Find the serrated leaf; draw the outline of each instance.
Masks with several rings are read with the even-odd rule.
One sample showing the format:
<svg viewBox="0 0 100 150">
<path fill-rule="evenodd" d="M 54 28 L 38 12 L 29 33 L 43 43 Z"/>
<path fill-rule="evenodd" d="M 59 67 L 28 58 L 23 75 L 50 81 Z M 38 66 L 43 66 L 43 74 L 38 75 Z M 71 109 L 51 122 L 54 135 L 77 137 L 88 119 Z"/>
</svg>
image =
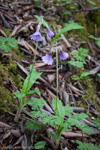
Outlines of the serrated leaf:
<svg viewBox="0 0 100 150">
<path fill-rule="evenodd" d="M 65 106 L 64 109 L 65 109 L 65 113 L 69 116 L 71 116 L 72 112 L 73 112 L 73 108 L 68 106 Z"/>
<path fill-rule="evenodd" d="M 15 97 L 18 97 L 20 99 L 25 97 L 27 95 L 23 93 L 18 93 L 16 92 L 13 94 L 17 96 Z"/>
<path fill-rule="evenodd" d="M 75 61 L 68 61 L 69 64 L 79 68 L 82 68 L 83 66 L 83 62 Z"/>
<path fill-rule="evenodd" d="M 61 125 L 63 125 L 63 123 L 65 115 L 65 109 L 60 100 L 57 100 L 57 114 L 59 118 L 61 121 Z M 53 107 L 56 112 L 56 99 L 53 99 L 52 102 Z"/>
<path fill-rule="evenodd" d="M 94 133 L 94 130 L 90 128 L 88 128 L 90 127 L 85 124 L 81 123 L 80 129 L 84 132 L 88 134 L 90 134 Z"/>
<path fill-rule="evenodd" d="M 31 105 L 33 110 L 39 110 L 39 109 L 44 107 L 44 104 L 45 100 L 37 98 L 31 97 L 32 98 L 28 101 Z"/>
<path fill-rule="evenodd" d="M 16 40 L 14 39 L 16 38 L 10 38 L 0 37 L 0 49 L 7 53 L 8 51 L 9 53 L 9 49 L 10 51 L 12 47 L 16 47 L 18 45 L 18 41 Z"/>
<path fill-rule="evenodd" d="M 76 150 L 100 150 L 100 145 L 96 146 L 98 145 L 93 146 L 93 144 L 89 143 L 83 143 L 80 141 L 76 140 L 76 144 L 77 143 L 80 145 L 76 148 L 79 148 Z"/>
<path fill-rule="evenodd" d="M 79 51 L 81 56 L 85 56 L 84 57 L 88 56 L 88 51 L 89 53 L 88 49 L 82 48 L 80 48 Z"/>
<path fill-rule="evenodd" d="M 97 119 L 93 120 L 93 122 L 98 128 L 99 130 L 100 128 L 100 119 L 99 118 L 95 118 Z"/>
<path fill-rule="evenodd" d="M 18 41 L 16 40 L 14 39 L 16 38 L 8 38 L 8 45 L 11 47 L 16 47 L 18 45 Z"/>
<path fill-rule="evenodd" d="M 37 129 L 41 129 L 41 124 L 34 120 L 35 121 L 29 121 L 25 123 L 26 128 L 28 128 L 30 130 Z"/>
<path fill-rule="evenodd" d="M 88 117 L 88 115 L 84 113 L 79 113 L 81 114 L 76 114 L 71 117 L 72 118 L 77 120 L 80 121 Z"/>
<path fill-rule="evenodd" d="M 31 112 L 32 116 L 37 118 L 40 117 L 43 119 L 44 118 L 48 117 L 48 114 L 45 113 L 38 110 L 39 111 L 33 111 Z"/>
</svg>

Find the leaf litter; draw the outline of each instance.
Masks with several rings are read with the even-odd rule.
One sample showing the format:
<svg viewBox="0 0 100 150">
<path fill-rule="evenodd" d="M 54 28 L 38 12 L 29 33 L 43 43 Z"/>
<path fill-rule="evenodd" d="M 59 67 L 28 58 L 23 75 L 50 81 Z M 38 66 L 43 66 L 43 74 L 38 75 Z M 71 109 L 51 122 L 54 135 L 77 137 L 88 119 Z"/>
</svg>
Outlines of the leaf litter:
<svg viewBox="0 0 100 150">
<path fill-rule="evenodd" d="M 100 118 L 100 108 L 96 104 L 91 102 L 89 96 L 90 95 L 86 96 L 86 92 L 88 92 L 88 87 L 94 86 L 92 85 L 87 86 L 85 82 L 81 80 L 75 81 L 71 77 L 75 72 L 79 77 L 83 72 L 88 71 L 90 75 L 95 75 L 89 78 L 87 77 L 91 85 L 92 84 L 91 80 L 93 80 L 97 90 L 95 96 L 96 94 L 95 101 L 98 99 L 97 103 L 100 107 L 100 95 L 99 88 L 100 79 L 97 75 L 100 71 L 100 59 L 99 61 L 100 52 L 99 48 L 95 45 L 94 41 L 92 44 L 87 41 L 84 42 L 89 46 L 90 50 L 90 54 L 86 57 L 84 65 L 84 70 L 76 68 L 72 66 L 65 62 L 59 61 L 59 66 L 61 66 L 61 69 L 59 69 L 59 97 L 62 101 L 65 106 L 67 105 L 72 107 L 74 112 L 72 113 L 86 112 L 90 113 L 89 118 L 87 119 L 83 119 L 83 122 L 88 125 L 90 129 L 94 128 L 95 132 L 89 135 L 84 133 L 82 135 L 78 127 L 70 127 L 68 131 L 63 131 L 62 135 L 64 139 L 61 139 L 61 143 L 58 149 L 65 149 L 66 147 L 70 150 L 77 148 L 76 140 L 82 140 L 84 136 L 84 142 L 89 143 L 89 142 L 95 144 L 100 144 L 99 131 L 97 127 L 92 122 L 98 115 Z M 29 72 L 29 64 L 31 64 L 35 53 L 35 43 L 30 40 L 29 36 L 34 33 L 38 22 L 34 15 L 43 16 L 46 21 L 57 21 L 57 24 L 63 19 L 57 15 L 59 14 L 52 15 L 54 14 L 53 8 L 48 2 L 48 7 L 46 10 L 42 4 L 39 8 L 35 7 L 33 9 L 34 2 L 30 1 L 12 1 L 14 2 L 9 1 L 2 1 L 0 4 L 1 11 L 0 9 L 0 36 L 8 37 L 12 37 L 16 38 L 19 42 L 19 50 L 24 49 L 20 60 L 20 52 L 17 56 L 16 62 L 17 66 L 13 73 L 14 75 L 18 74 L 23 82 Z M 43 130 L 35 130 L 37 129 L 30 130 L 25 127 L 25 123 L 32 120 L 33 118 L 30 112 L 31 111 L 31 107 L 28 103 L 20 118 L 20 122 L 14 122 L 14 118 L 16 109 L 11 112 L 5 111 L 0 114 L 0 149 L 26 149 L 30 148 L 34 149 L 34 144 L 40 141 L 47 141 L 46 149 L 56 149 L 54 142 L 50 137 L 47 131 L 47 129 L 51 127 L 48 125 L 42 125 Z M 55 65 L 55 57 L 54 59 L 54 63 L 52 66 L 48 66 L 41 61 L 41 57 L 49 52 L 46 49 L 50 48 L 50 40 L 48 40 L 48 37 L 44 37 L 45 39 L 45 43 L 44 46 L 42 41 L 39 45 L 37 53 L 36 54 L 36 58 L 35 67 L 38 72 L 43 72 L 41 76 L 32 88 L 33 89 L 35 88 L 40 90 L 41 94 L 41 98 L 36 94 L 31 95 L 36 98 L 45 99 L 45 103 L 44 108 L 41 108 L 40 112 L 44 112 L 50 115 L 54 115 L 54 111 L 51 100 L 56 97 L 56 79 L 55 74 L 56 70 Z M 59 42 L 59 46 L 63 47 L 63 50 L 67 48 L 70 56 L 70 60 L 73 60 L 72 55 L 72 50 L 76 50 L 78 53 L 78 48 L 82 43 L 77 41 L 73 39 L 69 42 L 68 35 L 60 34 L 64 42 Z M 15 91 L 19 91 L 22 89 L 13 84 L 11 77 L 8 81 L 5 77 L 1 85 L 7 88 L 12 93 Z M 3 62 L 5 54 L 3 52 L 2 59 L 0 60 L 0 64 L 6 65 L 7 62 Z M 41 117 L 35 120 L 41 123 Z M 55 29 L 55 26 L 50 23 L 49 25 Z M 7 29 L 11 33 L 7 36 Z M 43 35 L 46 31 L 41 31 Z M 66 115 L 65 120 L 69 117 Z M 90 94 L 94 94 L 92 90 Z M 54 5 L 54 11 L 56 8 Z M 13 59 L 11 56 L 9 59 Z M 65 76 L 67 72 L 67 77 Z M 88 109 L 86 108 L 88 104 Z M 8 56 L 5 58 L 8 59 Z M 18 99 L 15 100 L 18 102 Z"/>
</svg>

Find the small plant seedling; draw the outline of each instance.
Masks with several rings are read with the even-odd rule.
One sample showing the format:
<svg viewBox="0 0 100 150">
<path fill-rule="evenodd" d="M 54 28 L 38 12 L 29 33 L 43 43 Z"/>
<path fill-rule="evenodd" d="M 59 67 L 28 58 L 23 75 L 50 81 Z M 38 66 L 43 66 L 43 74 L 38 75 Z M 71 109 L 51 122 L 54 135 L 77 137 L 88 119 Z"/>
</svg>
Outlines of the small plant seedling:
<svg viewBox="0 0 100 150">
<path fill-rule="evenodd" d="M 93 146 L 91 143 L 84 143 L 77 140 L 76 142 L 78 142 L 76 143 L 80 145 L 77 147 L 77 150 L 100 150 L 100 145 L 96 146 L 98 145 Z"/>
<path fill-rule="evenodd" d="M 10 51 L 11 49 L 12 48 L 17 47 L 18 43 L 18 41 L 14 38 L 9 38 L 11 37 L 7 38 L 1 36 L 0 39 L 0 49 L 6 53 Z"/>
<path fill-rule="evenodd" d="M 99 130 L 100 128 L 100 119 L 99 118 L 95 118 L 97 119 L 93 120 L 94 126 L 95 124 L 98 128 Z"/>
<path fill-rule="evenodd" d="M 72 52 L 74 60 L 75 59 L 77 60 L 75 61 L 68 61 L 69 64 L 79 68 L 82 68 L 83 66 L 84 61 L 85 63 L 85 57 L 88 56 L 88 49 L 82 48 L 80 48 L 79 51 L 74 51 Z M 82 77 L 82 76 L 81 75 L 81 77 Z"/>
<path fill-rule="evenodd" d="M 96 44 L 99 48 L 100 46 L 100 38 L 97 38 L 92 35 L 89 35 L 89 38 L 91 38 L 95 40 L 96 42 Z"/>
<path fill-rule="evenodd" d="M 76 75 L 73 75 L 72 78 L 74 80 L 78 80 L 82 79 L 90 74 L 88 73 L 90 72 L 86 72 L 82 73 L 80 77 Z"/>
<path fill-rule="evenodd" d="M 33 111 L 34 112 L 30 112 L 32 113 L 32 117 L 36 118 L 41 117 L 42 122 L 44 125 L 49 124 L 54 127 L 55 125 L 56 129 L 55 127 L 55 133 L 50 133 L 50 134 L 55 140 L 56 146 L 59 145 L 59 140 L 60 142 L 62 132 L 64 131 L 68 131 L 68 127 L 71 126 L 75 126 L 81 129 L 82 132 L 87 132 L 85 133 L 90 134 L 94 132 L 94 130 L 90 129 L 87 125 L 81 122 L 82 119 L 83 121 L 83 119 L 88 117 L 89 116 L 84 113 L 72 115 L 73 109 L 71 107 L 67 106 L 64 107 L 59 99 L 57 102 L 57 115 L 53 116 L 49 116 L 49 115 L 45 113 L 40 111 L 40 107 L 41 109 L 44 105 L 44 101 L 42 100 L 37 100 L 37 104 L 36 106 L 33 104 L 36 104 L 36 100 L 33 98 L 32 97 L 29 101 L 29 103 L 31 103 Z M 53 98 L 52 103 L 54 110 L 55 112 L 56 106 L 56 100 L 54 99 Z M 29 122 L 26 127 L 31 128 L 32 123 L 30 122 Z M 70 117 L 65 121 L 64 121 L 65 115 L 67 115 Z M 33 125 L 34 127 L 34 122 Z"/>
<path fill-rule="evenodd" d="M 20 116 L 20 114 L 25 105 L 29 102 L 26 98 L 27 95 L 30 95 L 36 93 L 40 95 L 40 94 L 39 90 L 37 90 L 29 91 L 32 86 L 39 77 L 40 77 L 41 73 L 36 72 L 35 67 L 34 69 L 33 65 L 30 65 L 30 73 L 26 78 L 24 81 L 24 82 L 21 93 L 17 93 L 17 92 L 14 93 L 15 95 L 19 100 L 19 106 L 17 110 L 17 115 L 16 113 L 15 121 L 17 121 Z"/>
<path fill-rule="evenodd" d="M 44 141 L 39 141 L 41 142 L 37 142 L 34 147 L 36 148 L 34 149 L 40 149 L 40 150 L 44 149 L 44 148 L 46 144 L 46 142 Z"/>
</svg>

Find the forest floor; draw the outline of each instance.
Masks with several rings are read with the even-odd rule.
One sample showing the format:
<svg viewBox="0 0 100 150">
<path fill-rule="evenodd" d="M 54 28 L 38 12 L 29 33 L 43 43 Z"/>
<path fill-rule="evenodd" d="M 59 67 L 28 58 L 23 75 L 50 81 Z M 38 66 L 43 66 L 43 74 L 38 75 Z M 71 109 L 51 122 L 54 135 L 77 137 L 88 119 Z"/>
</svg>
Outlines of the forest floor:
<svg viewBox="0 0 100 150">
<path fill-rule="evenodd" d="M 52 1 L 42 0 L 44 1 L 24 1 L 16 0 L 11 2 L 10 0 L 1 0 L 0 5 L 0 38 L 5 37 L 15 38 L 18 42 L 18 47 L 13 47 L 9 50 L 6 44 L 2 46 L 2 42 L 0 39 L 0 149 L 5 150 L 21 150 L 35 149 L 54 150 L 89 150 L 100 150 L 100 37 L 100 25 L 96 19 L 98 15 L 100 21 L 100 11 L 89 11 L 74 12 L 73 9 L 80 9 L 78 5 L 73 4 L 61 6 L 62 2 L 58 5 Z M 33 61 L 35 53 L 36 42 L 30 39 L 30 35 L 34 34 L 39 23 L 39 20 L 34 16 L 36 15 L 43 18 L 51 28 L 55 35 L 63 28 L 70 26 L 71 23 L 76 26 L 72 30 L 62 33 L 57 40 L 57 46 L 59 47 L 69 55 L 68 59 L 64 60 L 59 59 L 58 66 L 59 70 L 58 77 L 58 94 L 63 106 L 67 106 L 73 108 L 73 116 L 79 114 L 87 114 L 88 116 L 82 120 L 86 126 L 88 131 L 84 133 L 85 129 L 80 129 L 81 124 L 69 126 L 67 131 L 62 132 L 60 141 L 58 145 L 55 144 L 55 140 L 49 135 L 50 131 L 54 132 L 56 127 L 49 124 L 43 125 L 41 117 L 35 118 L 37 122 L 41 124 L 42 129 L 37 129 L 38 124 L 35 124 L 32 128 L 32 120 L 34 124 L 34 119 L 31 114 L 32 106 L 28 103 L 24 108 L 18 121 L 14 120 L 18 107 L 18 100 L 13 93 L 16 92 L 21 92 L 25 78 L 29 75 L 29 68 Z M 36 94 L 27 95 L 27 99 L 31 99 L 33 97 L 39 99 L 44 99 L 45 101 L 44 107 L 40 108 L 40 111 L 50 115 L 54 117 L 54 109 L 52 105 L 52 99 L 56 99 L 56 92 L 57 94 L 56 85 L 56 52 L 55 50 L 56 46 L 55 42 L 52 49 L 53 65 L 48 65 L 42 61 L 42 57 L 49 53 L 51 49 L 51 39 L 48 35 L 47 28 L 42 26 L 41 27 L 40 32 L 44 39 L 40 42 L 38 44 L 34 66 L 37 72 L 42 72 L 42 74 L 34 84 L 30 90 L 40 90 L 40 95 Z M 87 5 L 80 3 L 86 9 L 91 9 L 92 5 L 88 4 Z M 81 29 L 74 29 L 79 26 L 77 25 L 85 27 Z M 64 119 L 65 122 L 69 117 L 67 114 Z M 79 147 L 77 140 L 82 142 Z M 47 143 L 37 143 L 44 140 Z M 84 143 L 92 143 L 89 145 L 84 145 Z M 94 20 L 93 15 L 97 15 Z M 13 41 L 9 45 L 14 44 Z M 34 105 L 38 106 L 38 102 Z M 30 120 L 30 124 L 26 123 Z M 95 130 L 92 134 L 91 130 Z M 88 37 L 92 34 L 91 38 Z M 97 7 L 100 7 L 99 3 Z M 65 11 L 70 10 L 72 11 Z"/>
</svg>

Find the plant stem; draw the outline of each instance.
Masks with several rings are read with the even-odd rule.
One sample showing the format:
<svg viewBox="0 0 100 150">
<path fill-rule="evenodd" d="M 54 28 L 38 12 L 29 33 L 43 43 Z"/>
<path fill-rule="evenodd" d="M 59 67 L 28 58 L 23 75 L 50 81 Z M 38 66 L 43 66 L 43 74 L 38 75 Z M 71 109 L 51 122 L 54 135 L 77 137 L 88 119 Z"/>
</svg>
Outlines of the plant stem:
<svg viewBox="0 0 100 150">
<path fill-rule="evenodd" d="M 84 139 L 83 132 L 81 129 L 82 139 L 83 144 L 84 143 Z"/>
<path fill-rule="evenodd" d="M 56 45 L 56 91 L 57 89 L 56 94 L 56 104 L 55 115 L 57 115 L 57 106 L 58 94 L 58 50 Z"/>
<path fill-rule="evenodd" d="M 37 40 L 36 42 L 36 46 L 35 53 L 32 66 L 30 72 L 29 78 L 26 90 L 25 89 L 25 93 L 26 95 L 27 91 L 29 83 L 33 69 L 36 57 L 37 48 L 38 44 Z"/>
<path fill-rule="evenodd" d="M 56 105 L 55 112 L 55 116 L 57 116 L 57 109 L 58 95 L 58 53 L 57 44 L 57 40 L 56 42 Z M 58 126 L 56 124 L 55 126 L 55 141 L 57 149 L 59 145 L 58 129 Z"/>
<path fill-rule="evenodd" d="M 20 115 L 24 106 L 25 101 L 26 97 L 26 96 L 22 98 L 19 100 L 19 104 L 20 103 L 18 108 L 17 111 L 16 115 L 14 120 L 17 121 L 18 121 L 18 120 L 20 117 Z M 24 94 L 26 94 L 27 96 L 28 88 L 31 76 L 33 70 L 36 57 L 37 48 L 38 44 L 37 40 L 36 42 L 36 46 L 35 53 L 32 66 L 30 72 L 28 81 L 26 89 Z"/>
</svg>

